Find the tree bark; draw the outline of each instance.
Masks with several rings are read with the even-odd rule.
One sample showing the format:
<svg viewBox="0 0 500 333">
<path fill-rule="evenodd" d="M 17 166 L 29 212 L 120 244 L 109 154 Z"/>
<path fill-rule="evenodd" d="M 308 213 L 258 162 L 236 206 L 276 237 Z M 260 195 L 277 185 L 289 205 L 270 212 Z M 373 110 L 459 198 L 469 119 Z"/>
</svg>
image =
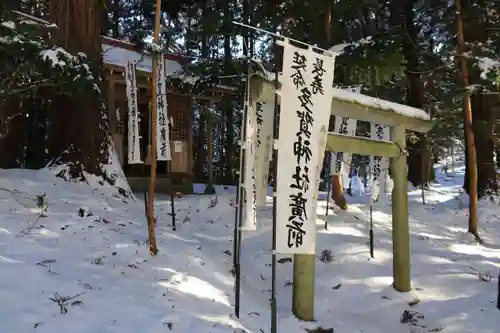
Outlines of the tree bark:
<svg viewBox="0 0 500 333">
<path fill-rule="evenodd" d="M 347 210 L 348 206 L 344 195 L 341 175 L 332 175 L 331 180 L 331 195 L 332 199 L 337 206 L 344 210 Z M 331 1 L 326 8 L 324 19 L 323 30 L 323 41 L 321 46 L 326 49 L 331 48 L 332 38 L 332 18 L 333 4 Z M 330 168 L 328 161 L 329 159 L 326 153 L 323 162 L 323 167 Z M 331 119 L 335 119 L 333 116 Z"/>
<path fill-rule="evenodd" d="M 205 182 L 204 172 L 205 174 L 205 118 L 204 105 L 198 107 L 199 112 L 198 133 L 196 150 L 197 154 L 195 169 L 195 176 L 198 181 Z M 208 35 L 209 37 L 208 23 L 207 17 L 209 13 L 209 0 L 205 0 L 203 4 L 202 28 L 201 43 L 201 49 L 202 59 L 207 59 L 209 54 Z"/>
<path fill-rule="evenodd" d="M 476 141 L 477 168 L 478 172 L 478 199 L 490 195 L 495 195 L 498 191 L 498 185 L 496 179 L 496 169 L 494 161 L 495 142 L 494 137 L 494 122 L 493 109 L 497 96 L 491 95 L 476 94 L 471 97 L 474 136 Z"/>
<path fill-rule="evenodd" d="M 234 132 L 233 125 L 234 127 L 233 106 L 230 99 L 226 99 L 225 108 L 226 130 L 226 176 L 226 184 L 233 184 L 234 162 L 233 160 L 234 156 Z M 231 8 L 232 0 L 227 0 L 224 10 L 224 28 L 225 32 L 224 39 L 224 63 L 226 70 L 229 70 L 232 63 L 231 36 L 232 17 L 231 12 Z"/>
<path fill-rule="evenodd" d="M 208 177 L 207 182 L 204 193 L 207 194 L 215 194 L 215 191 L 213 179 L 213 116 L 210 114 L 211 110 L 211 106 L 209 103 L 208 108 L 205 104 L 203 111 L 207 113 L 206 120 L 206 126 L 207 130 L 206 133 L 207 139 L 206 137 L 207 143 L 207 157 L 206 161 L 207 165 L 207 173 Z"/>
<path fill-rule="evenodd" d="M 496 194 L 498 190 L 498 185 L 496 179 L 496 167 L 494 161 L 495 146 L 494 129 L 495 118 L 493 110 L 498 102 L 498 96 L 483 94 L 479 91 L 471 95 L 471 101 L 473 129 L 476 147 L 478 180 L 478 198 Z M 479 17 L 475 14 L 469 14 L 469 10 L 476 10 L 471 8 L 468 2 L 462 0 L 464 38 L 465 42 L 473 44 L 484 43 L 489 39 L 488 23 L 484 17 Z M 472 67 L 469 72 L 469 85 L 481 84 L 480 69 Z M 469 180 L 467 167 L 466 172 L 466 180 Z M 468 191 L 468 185 L 464 184 L 465 189 Z"/>
<path fill-rule="evenodd" d="M 500 116 L 499 107 L 498 105 L 495 109 L 494 114 L 494 121 L 495 141 L 495 159 L 496 169 L 500 168 Z"/>
<path fill-rule="evenodd" d="M 418 32 L 414 22 L 414 14 L 415 0 L 405 0 L 401 3 L 395 1 L 392 9 L 393 23 L 400 26 L 403 39 L 403 52 L 406 64 L 407 90 L 407 105 L 417 108 L 423 109 L 425 101 L 424 92 L 424 87 L 420 73 L 418 50 L 415 46 Z M 415 186 L 426 186 L 432 179 L 433 172 L 431 172 L 432 164 L 427 138 L 425 134 L 416 134 L 418 140 L 415 142 L 408 140 L 407 144 L 409 153 L 408 160 L 408 180 Z"/>
<path fill-rule="evenodd" d="M 120 12 L 121 1 L 119 0 L 114 0 L 112 6 L 113 10 L 112 23 L 111 21 L 112 31 L 112 36 L 115 38 L 119 38 L 120 34 L 119 24 Z"/>
<path fill-rule="evenodd" d="M 101 164 L 107 164 L 107 125 L 104 119 L 100 98 L 95 91 L 80 91 L 71 96 L 59 96 L 55 98 L 51 112 L 52 123 L 49 129 L 50 155 L 70 167 L 70 178 L 84 178 L 82 171 L 97 175 L 102 174 Z M 60 45 L 73 54 L 81 52 L 86 54 L 91 63 L 91 70 L 96 78 L 100 73 L 102 61 L 101 56 L 101 47 L 102 15 L 104 3 L 102 0 L 49 0 L 49 11 L 51 19 L 58 25 L 58 36 Z"/>
<path fill-rule="evenodd" d="M 225 147 L 223 143 L 224 143 L 225 133 L 225 120 L 222 113 L 220 115 L 220 119 L 218 119 L 218 134 L 217 143 L 219 147 L 218 155 L 218 159 L 219 179 L 215 180 L 220 184 L 222 184 L 225 182 L 226 178 L 225 171 L 223 167 L 222 163 L 225 159 Z M 232 184 L 228 184 L 226 185 L 230 185 Z"/>
<path fill-rule="evenodd" d="M 25 134 L 23 110 L 20 107 L 21 102 L 13 96 L 9 96 L 4 99 L 0 99 L 0 150 L 1 154 L 0 163 L 0 168 L 16 168 L 20 167 L 23 160 L 23 150 Z M 0 17 L 9 20 L 16 17 L 10 11 L 20 9 L 20 0 L 2 0 L 0 3 Z M 13 68 L 17 67 L 16 60 L 10 61 L 12 58 L 8 59 L 4 59 L 0 58 L 0 78 L 5 71 L 9 71 Z M 0 87 L 5 89 L 9 87 Z"/>
<path fill-rule="evenodd" d="M 476 154 L 475 139 L 472 122 L 472 116 L 471 101 L 469 93 L 465 93 L 464 100 L 464 126 L 466 142 L 468 175 L 469 184 L 469 222 L 468 231 L 479 239 L 478 228 L 478 195 L 477 188 L 478 178 Z M 464 92 L 465 92 L 469 85 L 469 77 L 467 61 L 467 56 L 464 54 L 466 49 L 464 37 L 461 4 L 460 0 L 454 0 L 456 11 L 457 33 L 457 52 Z"/>
</svg>

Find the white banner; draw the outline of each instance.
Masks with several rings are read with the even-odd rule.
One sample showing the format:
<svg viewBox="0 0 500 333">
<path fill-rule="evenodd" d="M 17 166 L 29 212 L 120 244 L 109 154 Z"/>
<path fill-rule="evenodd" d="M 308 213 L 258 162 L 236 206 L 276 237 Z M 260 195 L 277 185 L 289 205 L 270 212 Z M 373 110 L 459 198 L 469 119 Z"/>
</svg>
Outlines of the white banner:
<svg viewBox="0 0 500 333">
<path fill-rule="evenodd" d="M 334 152 L 331 169 L 333 175 L 342 175 L 342 182 L 343 186 L 349 183 L 350 167 L 351 162 L 352 158 L 352 154 L 348 152 Z M 336 133 L 351 136 L 355 136 L 357 127 L 357 120 L 344 117 L 336 116 L 335 118 L 334 133 Z M 344 88 L 345 90 L 349 90 L 356 93 L 360 93 L 361 89 L 361 86 L 352 86 Z"/>
<path fill-rule="evenodd" d="M 244 216 L 243 229 L 246 231 L 252 231 L 257 229 L 256 214 L 256 192 L 255 169 L 255 154 L 257 142 L 257 122 L 255 108 L 252 108 L 247 100 L 246 110 L 247 108 L 245 125 L 246 129 L 245 134 L 244 143 L 244 177 L 243 190 Z"/>
<path fill-rule="evenodd" d="M 256 137 L 256 150 L 254 155 L 255 171 L 256 204 L 258 208 L 266 205 L 268 189 L 269 170 L 272 153 L 273 131 L 274 109 L 274 101 L 267 101 L 259 99 L 248 108 L 255 112 L 255 116 L 257 128 Z"/>
<path fill-rule="evenodd" d="M 128 164 L 139 164 L 143 163 L 141 160 L 141 154 L 140 147 L 138 106 L 137 95 L 136 72 L 136 66 L 135 62 L 128 62 L 125 72 L 126 90 L 128 105 Z"/>
<path fill-rule="evenodd" d="M 319 176 L 318 171 L 322 164 L 331 106 L 334 63 L 335 57 L 318 54 L 311 50 L 301 49 L 279 40 L 278 44 L 284 47 L 283 60 L 283 70 L 280 80 L 282 89 L 278 92 L 281 97 L 281 110 L 279 126 L 278 159 L 277 190 L 277 241 L 276 252 L 284 254 L 314 254 L 316 249 L 316 226 L 315 213 Z"/>
<path fill-rule="evenodd" d="M 352 154 L 347 152 L 334 152 L 335 156 L 334 161 L 334 166 L 332 174 L 335 175 L 342 175 L 342 184 L 348 184 Z M 350 136 L 355 136 L 357 124 L 357 120 L 344 117 L 336 117 L 334 129 L 334 133 Z"/>
<path fill-rule="evenodd" d="M 171 150 L 169 137 L 168 118 L 167 109 L 168 105 L 167 98 L 166 79 L 165 68 L 165 60 L 162 56 L 157 61 L 156 73 L 157 101 L 157 134 L 156 138 L 157 142 L 157 161 L 164 161 L 171 160 Z"/>
<path fill-rule="evenodd" d="M 371 198 L 371 203 L 377 202 L 380 198 L 381 195 L 384 196 L 386 195 L 387 187 L 387 179 L 389 176 L 389 168 L 390 162 L 389 158 L 384 158 L 380 156 L 371 156 L 371 161 L 370 161 L 372 173 Z M 382 125 L 371 123 L 371 138 L 378 140 L 390 140 L 390 131 L 389 127 Z"/>
</svg>

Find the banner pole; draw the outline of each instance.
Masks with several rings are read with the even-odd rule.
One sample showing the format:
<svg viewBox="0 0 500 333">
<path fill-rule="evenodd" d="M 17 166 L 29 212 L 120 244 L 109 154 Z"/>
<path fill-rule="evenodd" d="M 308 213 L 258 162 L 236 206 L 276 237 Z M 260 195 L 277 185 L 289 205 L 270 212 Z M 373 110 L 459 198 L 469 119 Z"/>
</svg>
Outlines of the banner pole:
<svg viewBox="0 0 500 333">
<path fill-rule="evenodd" d="M 332 162 L 332 154 L 330 151 L 328 161 L 328 173 L 326 179 L 327 177 L 327 190 L 326 209 L 326 216 L 330 215 L 329 214 L 329 205 L 331 190 L 331 184 L 332 170 L 331 166 Z M 326 220 L 325 223 L 325 231 L 327 228 L 328 223 Z"/>
<path fill-rule="evenodd" d="M 277 333 L 277 311 L 276 288 L 276 277 L 277 273 L 276 250 L 277 226 L 277 181 L 278 159 L 279 119 L 280 110 L 278 93 L 277 95 L 276 93 L 275 98 L 273 126 L 273 156 L 272 160 L 273 172 L 273 180 L 272 184 L 273 192 L 272 226 L 272 245 L 271 288 L 271 333 Z M 276 64 L 275 69 L 275 90 L 278 91 L 279 87 L 279 64 Z M 275 38 L 275 46 L 278 47 L 278 46 Z"/>
<path fill-rule="evenodd" d="M 246 173 L 245 167 L 246 139 L 248 110 L 248 106 L 250 93 L 249 91 L 250 87 L 249 83 L 250 75 L 250 63 L 248 63 L 247 85 L 245 93 L 244 105 L 242 121 L 240 143 L 241 147 L 240 152 L 240 170 L 237 195 L 237 200 L 238 202 L 235 216 L 234 243 L 233 254 L 235 277 L 235 314 L 238 319 L 240 316 L 241 286 L 241 248 L 243 219 L 243 207 L 246 194 L 246 189 L 244 185 L 244 181 Z"/>
<path fill-rule="evenodd" d="M 369 237 L 370 253 L 370 257 L 373 258 L 374 258 L 374 241 L 373 222 L 373 215 L 372 217 L 373 206 L 371 202 L 370 204 L 370 218 L 369 233 Z"/>
</svg>

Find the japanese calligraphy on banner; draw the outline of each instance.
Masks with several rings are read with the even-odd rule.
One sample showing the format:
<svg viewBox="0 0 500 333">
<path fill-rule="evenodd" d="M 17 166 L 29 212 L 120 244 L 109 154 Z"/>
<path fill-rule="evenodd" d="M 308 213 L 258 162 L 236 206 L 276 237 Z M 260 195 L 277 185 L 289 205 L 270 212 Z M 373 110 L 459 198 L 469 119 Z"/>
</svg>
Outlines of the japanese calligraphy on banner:
<svg viewBox="0 0 500 333">
<path fill-rule="evenodd" d="M 380 195 L 385 196 L 387 189 L 387 179 L 389 176 L 389 168 L 390 162 L 389 158 L 378 156 L 371 156 L 371 161 L 370 161 L 372 172 L 371 200 L 372 203 L 376 202 L 380 197 Z M 390 131 L 389 127 L 379 124 L 371 123 L 371 138 L 378 140 L 390 140 Z"/>
<path fill-rule="evenodd" d="M 274 101 L 266 101 L 258 98 L 257 100 L 250 108 L 255 113 L 256 127 L 256 149 L 254 153 L 255 173 L 255 187 L 256 191 L 255 195 L 257 207 L 265 206 L 267 199 L 268 188 L 269 170 L 272 153 L 273 133 L 274 107 Z"/>
<path fill-rule="evenodd" d="M 319 177 L 318 171 L 322 164 L 331 109 L 332 88 L 334 67 L 334 57 L 317 53 L 312 50 L 305 50 L 291 45 L 285 41 L 277 43 L 284 47 L 283 60 L 283 71 L 280 79 L 282 88 L 278 92 L 281 96 L 281 111 L 279 125 L 277 190 L 277 219 L 276 252 L 286 254 L 314 254 L 316 245 L 316 225 L 315 214 Z"/>
<path fill-rule="evenodd" d="M 157 142 L 157 161 L 164 161 L 171 160 L 171 150 L 169 138 L 168 118 L 167 109 L 168 105 L 167 100 L 166 77 L 165 72 L 165 60 L 162 56 L 157 61 L 156 73 L 157 115 L 157 134 L 156 138 Z"/>
<path fill-rule="evenodd" d="M 255 157 L 254 159 L 257 143 L 257 122 L 256 111 L 254 107 L 251 107 L 249 101 L 246 101 L 246 108 L 247 108 L 245 124 L 246 130 L 245 129 L 244 148 L 245 146 L 244 157 L 245 164 L 244 166 L 243 201 L 244 209 L 243 207 L 244 217 L 243 230 L 248 231 L 252 231 L 257 229 L 256 212 L 256 192 L 255 169 Z"/>
<path fill-rule="evenodd" d="M 352 154 L 347 152 L 333 152 L 334 155 L 331 161 L 332 165 L 331 164 L 332 175 L 342 175 L 342 184 L 347 184 L 348 182 L 350 171 L 350 166 L 352 158 Z M 356 132 L 357 124 L 357 120 L 349 118 L 337 116 L 335 118 L 334 134 L 335 133 L 351 136 L 355 136 Z M 353 92 L 360 93 L 361 87 L 359 86 L 355 86 L 345 89 L 348 90 L 352 90 Z"/>
<path fill-rule="evenodd" d="M 126 92 L 128 104 L 128 164 L 138 164 L 143 163 L 141 160 L 139 129 L 138 104 L 137 97 L 136 70 L 136 66 L 135 62 L 128 62 L 125 70 Z"/>
</svg>

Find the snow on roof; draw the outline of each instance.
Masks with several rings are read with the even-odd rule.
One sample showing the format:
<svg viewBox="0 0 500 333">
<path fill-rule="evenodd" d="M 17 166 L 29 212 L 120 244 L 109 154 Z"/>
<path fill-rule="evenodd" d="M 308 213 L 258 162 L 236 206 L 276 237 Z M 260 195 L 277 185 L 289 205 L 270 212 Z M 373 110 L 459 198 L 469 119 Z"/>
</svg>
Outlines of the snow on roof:
<svg viewBox="0 0 500 333">
<path fill-rule="evenodd" d="M 400 104 L 377 98 L 354 92 L 348 90 L 333 88 L 333 99 L 340 101 L 364 105 L 371 108 L 388 111 L 392 111 L 404 116 L 412 118 L 416 118 L 424 120 L 430 120 L 430 116 L 424 110 Z"/>
<path fill-rule="evenodd" d="M 350 45 L 346 43 L 341 43 L 343 44 L 339 44 L 335 45 L 328 49 L 328 51 L 339 54 L 339 55 L 343 53 L 345 48 Z"/>
<path fill-rule="evenodd" d="M 137 62 L 137 69 L 146 72 L 152 72 L 152 60 L 150 56 L 143 55 L 138 52 L 134 51 L 128 49 L 107 44 L 104 39 L 102 44 L 103 60 L 104 63 L 118 66 L 125 67 L 129 61 L 133 61 Z M 167 58 L 165 64 L 167 76 L 172 76 L 184 73 L 184 70 L 180 62 L 173 60 Z"/>
</svg>

